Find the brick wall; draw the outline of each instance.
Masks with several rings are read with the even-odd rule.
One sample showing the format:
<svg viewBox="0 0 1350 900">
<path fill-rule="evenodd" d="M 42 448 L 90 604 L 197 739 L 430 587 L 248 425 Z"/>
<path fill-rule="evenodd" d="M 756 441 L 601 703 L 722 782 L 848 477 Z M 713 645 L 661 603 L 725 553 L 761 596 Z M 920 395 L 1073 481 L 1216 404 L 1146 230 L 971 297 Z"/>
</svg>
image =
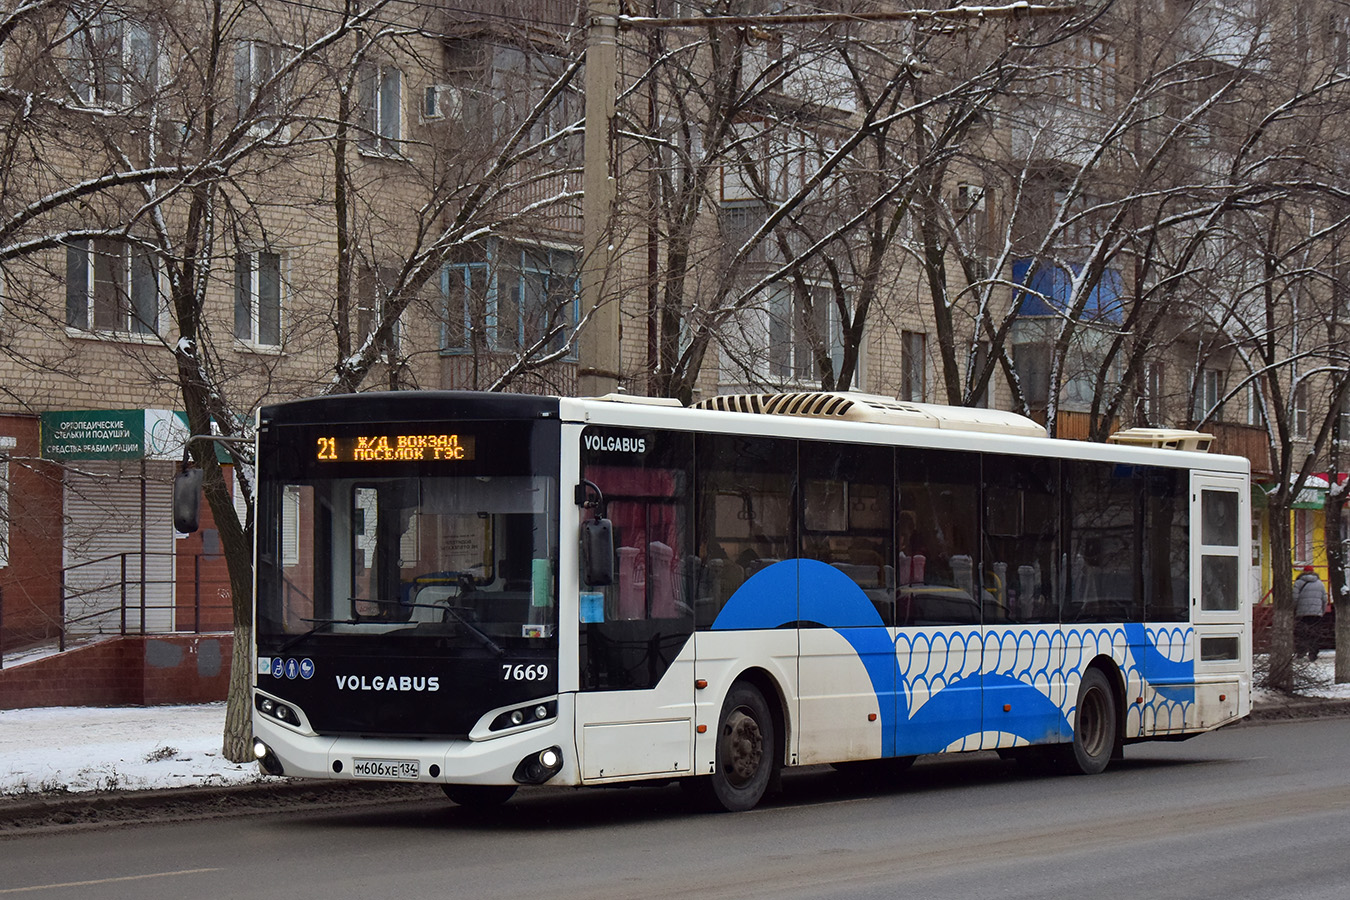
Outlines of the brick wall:
<svg viewBox="0 0 1350 900">
<path fill-rule="evenodd" d="M 26 646 L 55 637 L 59 632 L 61 616 L 60 590 L 62 493 L 60 470 L 38 458 L 38 418 L 30 416 L 0 416 L 0 435 L 15 438 L 16 446 L 9 452 L 9 565 L 0 566 L 0 602 L 3 606 L 0 628 L 0 646 L 9 649 Z"/>
<path fill-rule="evenodd" d="M 151 705 L 211 702 L 225 699 L 228 687 L 232 640 L 231 634 L 210 635 L 173 635 L 114 638 L 17 666 L 0 669 L 0 709 L 54 706 L 88 706 Z"/>
</svg>

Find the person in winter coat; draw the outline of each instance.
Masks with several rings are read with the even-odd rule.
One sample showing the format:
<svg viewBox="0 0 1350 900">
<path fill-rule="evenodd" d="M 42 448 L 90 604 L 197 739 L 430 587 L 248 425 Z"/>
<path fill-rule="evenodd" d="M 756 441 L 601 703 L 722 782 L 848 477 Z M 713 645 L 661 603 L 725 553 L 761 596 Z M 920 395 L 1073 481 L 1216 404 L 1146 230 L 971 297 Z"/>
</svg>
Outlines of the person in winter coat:
<svg viewBox="0 0 1350 900">
<path fill-rule="evenodd" d="M 1295 623 L 1295 655 L 1302 655 L 1306 653 L 1309 660 L 1316 660 L 1319 650 L 1319 631 L 1327 600 L 1327 591 L 1312 566 L 1305 566 L 1294 583 Z"/>
</svg>

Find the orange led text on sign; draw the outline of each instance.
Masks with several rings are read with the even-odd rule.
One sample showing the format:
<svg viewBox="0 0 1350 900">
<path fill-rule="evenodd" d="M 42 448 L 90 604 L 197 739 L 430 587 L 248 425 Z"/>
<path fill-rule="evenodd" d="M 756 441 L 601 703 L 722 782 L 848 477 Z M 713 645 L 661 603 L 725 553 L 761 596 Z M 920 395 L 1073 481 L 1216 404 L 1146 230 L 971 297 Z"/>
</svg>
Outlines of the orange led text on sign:
<svg viewBox="0 0 1350 900">
<path fill-rule="evenodd" d="M 317 459 L 321 461 L 464 461 L 473 459 L 474 437 L 463 438 L 455 434 L 412 434 L 398 435 L 358 436 L 354 438 L 318 437 L 317 442 Z"/>
</svg>

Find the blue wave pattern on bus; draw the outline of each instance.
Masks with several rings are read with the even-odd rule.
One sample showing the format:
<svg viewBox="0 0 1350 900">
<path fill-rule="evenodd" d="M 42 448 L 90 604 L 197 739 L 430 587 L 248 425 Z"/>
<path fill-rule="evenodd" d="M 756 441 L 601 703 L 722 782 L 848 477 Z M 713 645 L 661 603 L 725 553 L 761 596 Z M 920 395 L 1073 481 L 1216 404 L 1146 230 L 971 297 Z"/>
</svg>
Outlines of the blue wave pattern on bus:
<svg viewBox="0 0 1350 900">
<path fill-rule="evenodd" d="M 925 753 L 957 746 L 973 735 L 966 722 L 999 723 L 1005 703 L 1019 709 L 1017 720 L 994 729 L 1033 744 L 1067 738 L 1076 698 L 1065 696 L 1065 681 L 1101 654 L 1118 663 L 1128 685 L 1152 685 L 1156 694 L 1143 709 L 1131 703 L 1127 733 L 1141 733 L 1146 713 L 1162 728 L 1179 727 L 1194 696 L 1194 661 L 1188 656 L 1190 626 L 1152 629 L 1136 623 L 1113 627 L 1079 627 L 1009 630 L 996 628 L 934 633 L 888 629 L 861 587 L 837 569 L 817 560 L 799 559 L 776 563 L 755 574 L 733 593 L 711 626 L 715 630 L 771 629 L 803 621 L 831 628 L 851 645 L 868 674 L 878 701 L 883 756 Z M 915 658 L 925 662 L 923 671 L 910 668 Z M 910 697 L 926 698 L 911 711 Z M 896 723 L 904 723 L 903 735 L 897 735 Z M 981 674 L 981 659 L 990 659 Z"/>
</svg>

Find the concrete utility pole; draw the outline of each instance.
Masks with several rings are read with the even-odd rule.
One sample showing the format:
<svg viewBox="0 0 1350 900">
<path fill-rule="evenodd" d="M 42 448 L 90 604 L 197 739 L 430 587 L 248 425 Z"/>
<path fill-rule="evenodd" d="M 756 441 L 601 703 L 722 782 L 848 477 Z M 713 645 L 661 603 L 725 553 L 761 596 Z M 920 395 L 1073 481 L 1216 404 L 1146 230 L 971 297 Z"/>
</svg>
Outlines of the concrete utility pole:
<svg viewBox="0 0 1350 900">
<path fill-rule="evenodd" d="M 583 193 L 583 255 L 581 271 L 582 317 L 586 324 L 578 338 L 578 368 L 577 393 L 581 396 L 597 396 L 614 391 L 618 386 L 620 362 L 620 326 L 618 297 L 604 298 L 604 288 L 614 260 L 611 225 L 616 186 L 613 170 L 611 131 L 616 106 L 618 0 L 592 0 L 586 52 Z"/>
</svg>

